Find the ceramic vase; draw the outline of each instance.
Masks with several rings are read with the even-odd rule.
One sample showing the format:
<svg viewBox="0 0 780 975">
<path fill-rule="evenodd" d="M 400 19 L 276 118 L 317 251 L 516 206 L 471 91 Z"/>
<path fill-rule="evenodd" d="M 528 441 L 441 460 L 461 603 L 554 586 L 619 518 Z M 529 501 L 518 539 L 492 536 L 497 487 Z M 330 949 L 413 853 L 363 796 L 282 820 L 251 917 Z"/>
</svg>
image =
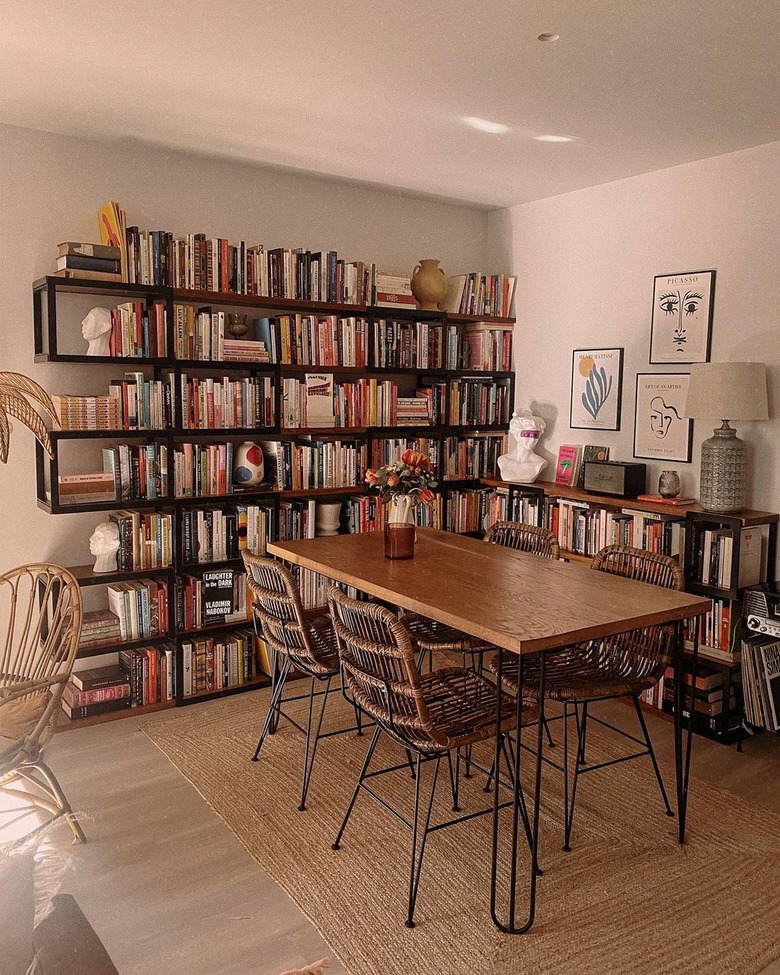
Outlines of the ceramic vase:
<svg viewBox="0 0 780 975">
<path fill-rule="evenodd" d="M 434 311 L 438 310 L 438 304 L 446 295 L 448 288 L 448 279 L 439 265 L 439 261 L 431 259 L 419 260 L 414 270 L 411 279 L 411 290 L 420 309 Z"/>
<path fill-rule="evenodd" d="M 676 470 L 668 470 L 661 473 L 659 481 L 658 493 L 665 498 L 676 498 L 680 493 L 680 479 Z"/>
<path fill-rule="evenodd" d="M 342 502 L 317 502 L 315 524 L 317 537 L 324 537 L 337 535 L 339 531 L 342 506 Z"/>
<path fill-rule="evenodd" d="M 235 484 L 241 486 L 255 486 L 262 483 L 264 476 L 264 459 L 262 450 L 258 444 L 249 441 L 241 443 L 235 450 L 233 470 L 233 479 Z"/>
<path fill-rule="evenodd" d="M 414 498 L 409 495 L 401 495 L 391 499 L 387 506 L 384 534 L 384 556 L 391 559 L 409 559 L 414 557 L 414 548 L 416 528 L 415 523 L 415 511 Z"/>
</svg>

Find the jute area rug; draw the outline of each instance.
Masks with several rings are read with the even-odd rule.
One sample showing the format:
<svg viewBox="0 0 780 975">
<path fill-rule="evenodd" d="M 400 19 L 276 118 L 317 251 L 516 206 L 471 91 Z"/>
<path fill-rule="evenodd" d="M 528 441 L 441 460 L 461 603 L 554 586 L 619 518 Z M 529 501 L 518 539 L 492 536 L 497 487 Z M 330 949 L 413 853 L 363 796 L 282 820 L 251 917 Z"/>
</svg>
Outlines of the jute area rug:
<svg viewBox="0 0 780 975">
<path fill-rule="evenodd" d="M 541 863 L 536 922 L 529 934 L 515 938 L 498 933 L 489 917 L 490 816 L 432 834 L 427 849 L 414 930 L 404 928 L 411 834 L 367 795 L 361 794 L 339 851 L 330 848 L 371 736 L 343 735 L 321 742 L 307 812 L 297 812 L 304 739 L 283 722 L 256 764 L 250 761 L 268 697 L 267 691 L 176 712 L 147 726 L 144 730 L 197 789 L 255 859 L 302 908 L 352 975 L 592 975 L 644 973 L 655 975 L 754 975 L 780 954 L 780 818 L 698 780 L 693 779 L 687 845 L 676 842 L 676 820 L 665 817 L 649 762 L 632 762 L 583 777 L 578 794 L 572 853 L 561 851 L 561 774 L 545 773 L 541 817 Z M 377 790 L 410 813 L 413 787 L 409 774 L 400 772 L 374 780 Z M 589 731 L 590 762 L 617 754 L 615 739 L 594 725 Z M 482 776 L 464 783 L 462 800 L 465 811 L 485 805 Z M 450 816 L 444 765 L 433 819 Z M 402 753 L 389 741 L 379 748 L 374 762 L 394 764 Z M 332 727 L 350 717 L 340 698 L 333 694 Z M 673 769 L 664 775 L 673 792 Z M 304 705 L 294 705 L 303 720 Z"/>
</svg>

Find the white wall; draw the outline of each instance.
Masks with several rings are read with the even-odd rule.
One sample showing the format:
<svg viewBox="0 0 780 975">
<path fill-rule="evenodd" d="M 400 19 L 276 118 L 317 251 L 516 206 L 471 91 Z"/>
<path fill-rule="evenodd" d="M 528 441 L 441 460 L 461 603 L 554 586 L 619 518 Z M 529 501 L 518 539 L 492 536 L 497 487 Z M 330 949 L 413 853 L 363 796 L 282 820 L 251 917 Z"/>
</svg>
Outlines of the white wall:
<svg viewBox="0 0 780 975">
<path fill-rule="evenodd" d="M 20 371 L 39 381 L 50 392 L 104 392 L 111 374 L 111 367 L 71 367 L 63 365 L 34 365 L 31 284 L 37 278 L 54 270 L 57 244 L 64 240 L 99 240 L 96 210 L 109 199 L 121 202 L 132 225 L 181 233 L 198 232 L 273 246 L 303 246 L 314 250 L 335 248 L 343 258 L 376 261 L 384 270 L 411 270 L 418 258 L 437 257 L 448 274 L 484 268 L 487 213 L 325 179 L 312 178 L 153 149 L 132 143 L 95 143 L 0 125 L 0 370 Z M 33 437 L 17 423 L 12 439 L 9 464 L 0 471 L 0 570 L 31 560 L 48 559 L 68 564 L 90 562 L 87 540 L 100 514 L 50 516 L 35 507 Z"/>
<path fill-rule="evenodd" d="M 508 265 L 517 276 L 515 345 L 518 407 L 530 406 L 549 421 L 542 447 L 552 462 L 561 443 L 603 443 L 611 447 L 611 459 L 632 461 L 635 378 L 637 373 L 674 371 L 673 367 L 648 365 L 653 275 L 685 270 L 716 269 L 712 361 L 761 361 L 767 363 L 771 420 L 761 423 L 736 422 L 737 431 L 752 445 L 752 475 L 747 505 L 761 510 L 780 511 L 780 279 L 778 253 L 780 234 L 780 142 L 491 213 L 488 240 L 494 252 L 489 264 Z M 572 349 L 591 347 L 625 347 L 622 424 L 620 432 L 596 433 L 568 428 Z M 693 464 L 671 464 L 681 472 L 683 494 L 697 496 L 700 445 L 716 424 L 701 420 L 694 422 Z M 649 461 L 648 487 L 655 491 L 661 464 Z"/>
</svg>

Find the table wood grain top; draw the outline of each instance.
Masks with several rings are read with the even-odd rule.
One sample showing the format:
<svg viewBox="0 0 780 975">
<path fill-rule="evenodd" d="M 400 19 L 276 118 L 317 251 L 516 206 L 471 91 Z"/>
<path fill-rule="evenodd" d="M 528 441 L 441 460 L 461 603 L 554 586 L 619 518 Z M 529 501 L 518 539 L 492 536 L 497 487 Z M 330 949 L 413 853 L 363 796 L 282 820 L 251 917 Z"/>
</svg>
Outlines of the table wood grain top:
<svg viewBox="0 0 780 975">
<path fill-rule="evenodd" d="M 312 570 L 394 604 L 458 628 L 474 636 L 516 653 L 537 652 L 649 625 L 670 622 L 704 614 L 710 607 L 709 599 L 597 572 L 583 565 L 553 561 L 462 536 L 431 529 L 418 529 L 414 559 L 401 561 L 385 559 L 382 533 L 366 533 L 270 543 L 267 548 L 270 555 Z"/>
</svg>

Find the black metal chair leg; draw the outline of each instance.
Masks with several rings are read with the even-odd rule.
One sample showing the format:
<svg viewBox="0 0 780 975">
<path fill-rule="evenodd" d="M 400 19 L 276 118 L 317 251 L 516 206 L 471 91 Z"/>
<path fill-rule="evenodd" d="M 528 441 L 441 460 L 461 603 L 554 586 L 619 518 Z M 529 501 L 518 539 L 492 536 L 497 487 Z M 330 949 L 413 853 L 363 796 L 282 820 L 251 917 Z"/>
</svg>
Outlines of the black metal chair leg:
<svg viewBox="0 0 780 975">
<path fill-rule="evenodd" d="M 659 787 L 665 807 L 666 815 L 670 817 L 674 817 L 674 813 L 670 805 L 668 798 L 649 733 L 637 694 L 632 696 L 637 715 Z"/>
<path fill-rule="evenodd" d="M 414 928 L 415 924 L 413 918 L 419 886 L 430 823 L 432 808 L 436 790 L 441 759 L 441 755 L 436 757 L 430 795 L 418 851 L 418 837 L 420 830 L 420 799 L 422 779 L 422 768 L 421 757 L 418 753 L 416 768 L 415 804 L 412 837 L 412 850 L 410 874 L 408 912 L 405 924 L 406 928 Z"/>
<path fill-rule="evenodd" d="M 377 726 L 366 754 L 364 762 L 360 772 L 359 777 L 351 798 L 342 823 L 332 846 L 333 851 L 340 849 L 340 843 L 358 796 L 361 787 L 378 742 L 381 732 L 381 727 Z"/>
<path fill-rule="evenodd" d="M 580 765 L 579 756 L 584 753 L 584 738 L 587 725 L 584 719 L 577 722 L 578 734 L 576 745 L 576 754 L 570 800 L 568 799 L 569 783 L 568 734 L 567 736 L 568 718 L 567 708 L 565 705 L 564 728 L 564 793 L 566 797 L 565 820 L 565 839 L 563 850 L 567 852 L 571 852 L 571 836 L 577 788 L 580 771 Z M 576 703 L 573 709 L 576 715 Z"/>
<path fill-rule="evenodd" d="M 274 716 L 278 709 L 287 676 L 291 667 L 289 659 L 285 657 L 281 665 L 276 680 L 268 710 L 252 761 L 258 761 L 261 749 L 266 738 L 271 731 L 272 724 L 274 723 Z"/>
<path fill-rule="evenodd" d="M 580 745 L 577 758 L 578 764 L 586 764 L 585 750 L 587 730 L 588 708 L 588 701 L 582 703 L 581 717 L 578 716 L 578 728 Z"/>
<path fill-rule="evenodd" d="M 415 768 L 415 764 L 410 750 L 405 748 L 406 759 L 407 757 L 407 762 L 410 768 L 410 776 L 413 781 L 416 777 Z"/>
<path fill-rule="evenodd" d="M 447 759 L 449 771 L 452 800 L 452 810 L 456 812 L 460 811 L 459 802 L 459 784 L 458 780 L 459 774 L 459 767 L 456 771 L 452 758 L 452 754 L 448 750 L 447 755 Z"/>
<path fill-rule="evenodd" d="M 330 691 L 332 678 L 328 677 L 326 681 L 325 690 L 322 696 L 322 702 L 313 743 L 311 739 L 313 707 L 315 692 L 315 679 L 312 677 L 311 686 L 304 766 L 301 800 L 298 811 L 306 811 L 306 799 L 314 766 L 317 748 L 321 736 L 320 733 Z M 311 759 L 309 759 L 309 752 L 311 748 Z"/>
</svg>

